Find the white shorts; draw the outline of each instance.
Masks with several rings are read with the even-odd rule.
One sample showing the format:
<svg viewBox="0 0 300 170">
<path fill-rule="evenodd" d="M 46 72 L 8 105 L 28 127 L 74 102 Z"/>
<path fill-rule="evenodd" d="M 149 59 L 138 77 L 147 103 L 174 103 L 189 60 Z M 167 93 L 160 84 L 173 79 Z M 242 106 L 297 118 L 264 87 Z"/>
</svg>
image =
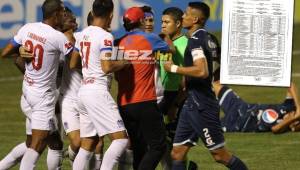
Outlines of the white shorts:
<svg viewBox="0 0 300 170">
<path fill-rule="evenodd" d="M 79 115 L 78 105 L 78 101 L 68 98 L 61 96 L 60 97 L 59 101 L 61 110 L 62 122 L 64 129 L 67 134 L 70 132 L 81 129 L 80 128 Z"/>
<path fill-rule="evenodd" d="M 123 120 L 122 120 L 117 106 L 110 93 L 106 90 L 96 90 L 82 89 L 82 87 L 79 91 L 79 96 L 80 100 L 79 104 L 80 114 L 80 137 L 89 137 L 94 136 L 98 133 L 98 136 L 102 136 L 113 133 L 121 131 L 125 131 Z"/>
<path fill-rule="evenodd" d="M 28 119 L 30 119 L 29 121 L 25 121 L 29 124 L 31 123 L 31 127 L 30 124 L 31 129 L 45 130 L 50 131 L 52 132 L 57 130 L 58 129 L 57 124 L 57 120 L 55 116 L 55 102 L 56 102 L 54 93 L 45 93 L 44 95 L 40 96 L 38 94 L 28 93 L 29 91 L 28 91 L 23 92 L 24 99 L 21 99 L 21 104 L 22 108 L 26 108 L 26 101 L 27 103 L 31 109 L 31 115 L 27 113 L 27 109 L 23 109 Z"/>
<path fill-rule="evenodd" d="M 20 104 L 22 112 L 25 114 L 26 118 L 26 135 L 32 135 L 31 126 L 31 118 L 32 110 L 30 106 L 26 100 L 25 99 L 23 95 L 22 94 Z"/>
</svg>

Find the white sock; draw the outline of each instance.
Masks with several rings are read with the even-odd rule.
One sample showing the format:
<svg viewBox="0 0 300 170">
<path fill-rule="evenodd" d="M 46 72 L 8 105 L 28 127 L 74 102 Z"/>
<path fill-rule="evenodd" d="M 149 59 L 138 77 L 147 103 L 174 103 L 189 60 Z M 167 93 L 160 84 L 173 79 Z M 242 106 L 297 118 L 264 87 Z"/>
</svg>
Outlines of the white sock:
<svg viewBox="0 0 300 170">
<path fill-rule="evenodd" d="M 38 152 L 31 148 L 28 148 L 25 153 L 22 159 L 20 167 L 20 170 L 33 170 L 35 168 L 36 164 L 36 163 L 38 160 L 40 156 Z"/>
<path fill-rule="evenodd" d="M 8 155 L 0 161 L 0 170 L 4 170 L 9 169 L 14 166 L 19 162 L 20 162 L 27 149 L 25 142 L 22 143 L 16 146 L 12 149 L 10 153 L 6 154 Z"/>
<path fill-rule="evenodd" d="M 115 139 L 117 140 L 113 140 L 111 144 L 107 150 L 106 151 L 104 155 L 101 167 L 101 170 L 112 170 L 114 166 L 119 160 L 122 154 L 125 150 L 127 146 L 128 142 L 128 139 Z"/>
<path fill-rule="evenodd" d="M 95 166 L 93 170 L 100 170 L 100 169 L 102 162 L 101 154 L 95 154 Z"/>
<path fill-rule="evenodd" d="M 49 148 L 48 149 L 47 160 L 47 164 L 48 170 L 60 170 L 62 165 L 62 152 L 64 151 L 60 150 L 53 150 Z"/>
<path fill-rule="evenodd" d="M 82 148 L 81 147 L 74 161 L 73 166 L 73 170 L 84 170 L 93 155 L 93 152 L 91 152 L 87 151 Z"/>
<path fill-rule="evenodd" d="M 75 153 L 72 149 L 70 145 L 68 147 L 68 155 L 70 162 L 71 166 L 73 166 L 73 163 L 76 157 L 77 153 Z"/>
<path fill-rule="evenodd" d="M 118 170 L 128 170 L 133 169 L 133 151 L 128 149 L 126 149 L 121 156 L 120 159 L 118 167 Z"/>
</svg>

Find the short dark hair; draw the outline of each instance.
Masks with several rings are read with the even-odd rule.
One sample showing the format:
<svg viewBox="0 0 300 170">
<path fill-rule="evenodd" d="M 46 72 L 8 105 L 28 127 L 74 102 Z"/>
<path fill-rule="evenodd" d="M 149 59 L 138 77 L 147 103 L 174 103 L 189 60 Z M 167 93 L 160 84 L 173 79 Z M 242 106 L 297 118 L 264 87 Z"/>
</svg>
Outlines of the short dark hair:
<svg viewBox="0 0 300 170">
<path fill-rule="evenodd" d="M 183 12 L 180 8 L 174 7 L 170 7 L 166 9 L 165 9 L 162 14 L 164 15 L 168 15 L 172 16 L 175 21 L 182 21 L 182 17 L 184 13 Z"/>
<path fill-rule="evenodd" d="M 73 12 L 69 7 L 65 7 L 65 12 L 71 14 L 73 14 Z"/>
<path fill-rule="evenodd" d="M 140 8 L 142 9 L 144 13 L 151 13 L 153 15 L 154 14 L 151 7 L 150 6 L 146 6 L 146 5 Z"/>
<path fill-rule="evenodd" d="M 202 2 L 190 2 L 188 5 L 189 7 L 199 10 L 204 14 L 205 20 L 206 21 L 210 16 L 210 8 L 206 3 Z"/>
<path fill-rule="evenodd" d="M 57 11 L 61 10 L 62 2 L 61 0 L 45 0 L 42 6 L 42 10 L 43 18 L 44 20 L 49 18 Z"/>
<path fill-rule="evenodd" d="M 93 20 L 93 16 L 91 10 L 88 14 L 87 19 L 87 25 L 90 26 L 92 24 Z"/>
<path fill-rule="evenodd" d="M 110 15 L 113 11 L 114 5 L 112 0 L 95 0 L 93 3 L 92 10 L 95 17 L 106 17 Z"/>
<path fill-rule="evenodd" d="M 136 28 L 139 28 L 141 26 L 141 22 L 138 22 L 132 23 L 131 20 L 130 20 L 127 18 L 123 18 L 123 25 L 126 31 L 130 31 Z"/>
</svg>

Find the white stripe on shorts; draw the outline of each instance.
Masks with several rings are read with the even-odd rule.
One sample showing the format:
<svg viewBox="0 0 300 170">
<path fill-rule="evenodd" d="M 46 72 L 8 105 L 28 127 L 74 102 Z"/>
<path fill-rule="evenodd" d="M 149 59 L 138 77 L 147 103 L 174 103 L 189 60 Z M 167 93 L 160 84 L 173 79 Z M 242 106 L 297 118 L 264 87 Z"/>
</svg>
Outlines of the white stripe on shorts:
<svg viewBox="0 0 300 170">
<path fill-rule="evenodd" d="M 178 146 L 183 145 L 189 143 L 195 146 L 197 145 L 197 143 L 193 141 L 192 141 L 189 139 L 188 139 L 184 141 L 179 143 L 173 143 L 173 146 Z"/>
<path fill-rule="evenodd" d="M 228 94 L 228 93 L 232 91 L 232 89 L 229 89 L 224 92 L 226 93 L 224 93 L 219 101 L 219 105 L 221 106 L 223 102 Z"/>
</svg>

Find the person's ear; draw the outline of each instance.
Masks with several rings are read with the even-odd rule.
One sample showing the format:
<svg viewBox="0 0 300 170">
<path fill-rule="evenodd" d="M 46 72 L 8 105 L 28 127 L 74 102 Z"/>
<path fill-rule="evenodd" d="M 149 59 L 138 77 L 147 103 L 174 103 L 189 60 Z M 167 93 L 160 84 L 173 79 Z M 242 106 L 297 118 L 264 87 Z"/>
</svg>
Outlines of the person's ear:
<svg viewBox="0 0 300 170">
<path fill-rule="evenodd" d="M 182 26 L 182 22 L 178 20 L 176 22 L 176 27 L 179 28 Z"/>
<path fill-rule="evenodd" d="M 110 17 L 111 21 L 113 18 L 113 12 L 111 12 Z"/>
<path fill-rule="evenodd" d="M 199 17 L 193 17 L 193 24 L 199 23 L 200 19 L 199 21 Z"/>
<path fill-rule="evenodd" d="M 145 26 L 143 25 L 145 25 L 145 20 L 146 19 L 142 18 L 140 20 L 141 25 Z"/>
</svg>

